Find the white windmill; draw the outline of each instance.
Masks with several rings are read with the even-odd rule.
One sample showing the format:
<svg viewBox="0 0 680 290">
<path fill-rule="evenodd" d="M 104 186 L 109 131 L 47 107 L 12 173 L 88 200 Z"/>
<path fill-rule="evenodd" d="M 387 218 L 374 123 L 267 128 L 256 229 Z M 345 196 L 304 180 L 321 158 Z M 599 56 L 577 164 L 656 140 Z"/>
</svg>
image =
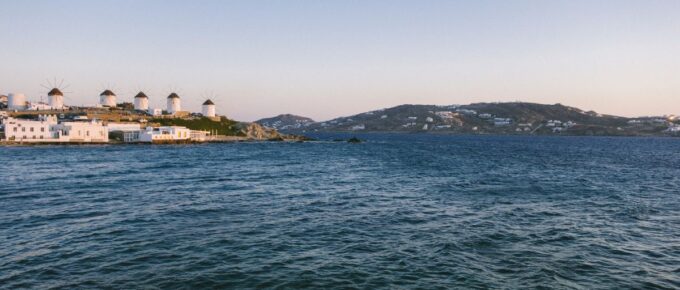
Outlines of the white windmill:
<svg viewBox="0 0 680 290">
<path fill-rule="evenodd" d="M 149 98 L 144 92 L 140 91 L 136 94 L 134 98 L 134 108 L 135 110 L 146 111 L 149 109 Z"/>
<path fill-rule="evenodd" d="M 172 92 L 167 98 L 167 112 L 170 114 L 174 114 L 177 112 L 181 111 L 181 102 L 180 98 L 178 94 L 174 92 Z"/>
<path fill-rule="evenodd" d="M 114 92 L 109 89 L 105 89 L 99 96 L 99 100 L 100 100 L 99 104 L 102 106 L 109 107 L 116 107 L 116 96 Z"/>
<path fill-rule="evenodd" d="M 65 104 L 64 100 L 65 98 L 64 94 L 64 90 L 68 88 L 68 85 L 62 87 L 64 80 L 59 81 L 58 83 L 55 77 L 54 82 L 47 81 L 47 85 L 40 85 L 45 89 L 49 90 L 47 94 L 48 100 L 48 105 L 54 110 L 61 110 L 65 108 Z"/>
<path fill-rule="evenodd" d="M 216 116 L 216 112 L 215 105 L 212 101 L 211 99 L 207 99 L 202 105 L 202 112 L 203 116 L 208 117 L 214 117 Z"/>
</svg>

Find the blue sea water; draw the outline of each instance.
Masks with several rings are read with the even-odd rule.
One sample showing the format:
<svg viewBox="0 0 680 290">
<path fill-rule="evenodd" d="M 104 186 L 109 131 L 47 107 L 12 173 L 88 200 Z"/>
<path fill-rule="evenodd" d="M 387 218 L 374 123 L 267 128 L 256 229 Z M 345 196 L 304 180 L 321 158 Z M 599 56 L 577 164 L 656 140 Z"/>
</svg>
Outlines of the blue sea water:
<svg viewBox="0 0 680 290">
<path fill-rule="evenodd" d="M 680 289 L 680 139 L 662 138 L 535 137 L 457 136 L 396 134 L 358 136 L 367 142 L 359 144 L 326 141 L 299 143 L 244 143 L 189 145 L 49 146 L 0 148 L 0 288 L 73 289 L 309 288 L 314 289 L 446 289 L 451 288 Z M 335 136 L 319 135 L 320 140 L 332 140 Z"/>
</svg>

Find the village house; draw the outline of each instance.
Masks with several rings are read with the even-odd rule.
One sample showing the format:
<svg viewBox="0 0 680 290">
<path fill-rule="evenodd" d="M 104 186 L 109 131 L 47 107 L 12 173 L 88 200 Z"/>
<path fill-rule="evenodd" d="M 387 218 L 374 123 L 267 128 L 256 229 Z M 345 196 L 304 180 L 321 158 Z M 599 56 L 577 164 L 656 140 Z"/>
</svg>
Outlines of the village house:
<svg viewBox="0 0 680 290">
<path fill-rule="evenodd" d="M 134 131 L 126 131 L 123 135 L 123 141 L 127 143 L 170 143 L 194 141 L 205 141 L 208 132 L 200 131 L 194 131 L 185 127 L 177 126 L 163 126 L 161 127 L 146 127 L 145 129 Z"/>
<path fill-rule="evenodd" d="M 9 117 L 3 120 L 5 140 L 9 141 L 35 143 L 106 143 L 109 141 L 108 134 L 108 128 L 99 121 L 94 120 L 85 122 L 72 121 L 59 123 L 57 119 L 56 115 L 40 115 L 37 120 L 21 119 Z"/>
</svg>

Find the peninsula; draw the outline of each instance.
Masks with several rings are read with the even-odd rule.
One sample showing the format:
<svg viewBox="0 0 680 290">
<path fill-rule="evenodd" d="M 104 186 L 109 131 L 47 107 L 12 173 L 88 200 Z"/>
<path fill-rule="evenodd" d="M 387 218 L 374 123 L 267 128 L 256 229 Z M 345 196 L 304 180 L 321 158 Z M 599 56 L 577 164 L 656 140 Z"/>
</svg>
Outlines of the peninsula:
<svg viewBox="0 0 680 290">
<path fill-rule="evenodd" d="M 678 136 L 680 132 L 680 120 L 674 115 L 637 117 L 631 118 L 602 114 L 560 104 L 542 104 L 522 102 L 508 102 L 504 103 L 477 103 L 466 105 L 404 105 L 371 111 L 321 122 L 316 122 L 308 118 L 287 114 L 255 121 L 261 125 L 285 132 L 300 134 L 319 132 L 390 132 L 413 133 L 468 134 L 522 135 L 569 135 L 592 136 Z"/>
<path fill-rule="evenodd" d="M 59 88 L 53 88 L 47 94 L 48 103 L 27 101 L 23 94 L 10 94 L 6 96 L 0 96 L 0 143 L 5 144 L 75 144 L 128 143 L 147 143 L 151 144 L 252 141 L 272 140 L 281 141 L 298 141 L 304 139 L 298 136 L 281 134 L 275 129 L 266 128 L 256 123 L 238 122 L 217 114 L 214 102 L 209 99 L 203 102 L 201 112 L 191 112 L 182 110 L 180 95 L 173 92 L 166 97 L 166 109 L 149 107 L 149 97 L 142 91 L 135 95 L 132 102 L 118 102 L 117 95 L 111 90 L 107 89 L 100 94 L 97 105 L 89 106 L 69 106 L 64 103 L 64 95 Z"/>
</svg>

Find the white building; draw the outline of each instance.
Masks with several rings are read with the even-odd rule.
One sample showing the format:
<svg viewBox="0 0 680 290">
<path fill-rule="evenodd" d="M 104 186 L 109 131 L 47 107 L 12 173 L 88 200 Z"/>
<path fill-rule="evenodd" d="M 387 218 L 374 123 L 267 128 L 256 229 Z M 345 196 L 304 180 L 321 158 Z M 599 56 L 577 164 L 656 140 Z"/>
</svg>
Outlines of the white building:
<svg viewBox="0 0 680 290">
<path fill-rule="evenodd" d="M 360 125 L 355 125 L 350 128 L 350 129 L 354 131 L 361 130 L 365 130 L 365 125 L 363 124 L 358 124 Z"/>
<path fill-rule="evenodd" d="M 27 106 L 25 95 L 20 93 L 10 93 L 8 97 L 8 109 L 13 110 L 25 110 Z"/>
<path fill-rule="evenodd" d="M 141 124 L 139 123 L 120 123 L 108 122 L 107 127 L 109 132 L 124 132 L 137 131 L 141 130 Z"/>
<path fill-rule="evenodd" d="M 435 115 L 444 120 L 452 119 L 457 116 L 457 114 L 450 111 L 439 111 L 435 112 Z"/>
<path fill-rule="evenodd" d="M 56 116 L 47 116 L 41 115 L 38 120 L 34 120 L 20 119 L 9 117 L 3 121 L 4 127 L 4 131 L 6 140 L 15 141 L 25 140 L 29 141 L 31 140 L 35 142 L 48 139 L 55 139 L 54 133 L 57 122 Z"/>
<path fill-rule="evenodd" d="M 112 91 L 107 89 L 100 94 L 100 105 L 103 106 L 112 107 L 116 107 L 116 96 Z"/>
<path fill-rule="evenodd" d="M 165 126 L 161 127 L 146 127 L 146 129 L 135 131 L 124 132 L 124 142 L 128 142 L 135 143 L 133 142 L 154 143 L 168 143 L 194 141 L 204 141 L 207 133 L 202 131 L 193 131 L 185 127 L 177 126 Z"/>
<path fill-rule="evenodd" d="M 154 116 L 161 116 L 162 114 L 162 109 L 158 108 L 149 108 L 147 112 L 149 115 Z"/>
<path fill-rule="evenodd" d="M 216 113 L 215 106 L 215 104 L 209 99 L 202 104 L 202 112 L 203 116 L 208 117 L 215 117 Z"/>
<path fill-rule="evenodd" d="M 675 133 L 680 132 L 680 125 L 673 124 L 669 126 L 666 131 L 673 133 Z"/>
<path fill-rule="evenodd" d="M 83 122 L 66 122 L 58 123 L 56 115 L 40 115 L 38 120 L 34 120 L 11 118 L 4 119 L 4 128 L 6 140 L 11 141 L 34 143 L 108 143 L 108 129 L 102 123 L 97 121 Z"/>
<path fill-rule="evenodd" d="M 106 143 L 109 141 L 108 134 L 108 128 L 103 125 L 101 121 L 93 120 L 88 122 L 63 122 L 57 125 L 57 130 L 59 142 L 94 143 Z"/>
<path fill-rule="evenodd" d="M 60 110 L 64 108 L 64 96 L 62 92 L 57 88 L 54 88 L 48 92 L 48 105 L 53 109 Z"/>
<path fill-rule="evenodd" d="M 166 112 L 167 110 L 168 114 L 173 114 L 177 112 L 181 111 L 181 103 L 180 98 L 177 94 L 173 92 L 167 98 L 167 107 Z"/>
<path fill-rule="evenodd" d="M 37 111 L 50 110 L 53 108 L 50 104 L 42 102 L 27 102 L 26 110 Z"/>
<path fill-rule="evenodd" d="M 134 109 L 136 110 L 145 111 L 149 109 L 149 98 L 144 93 L 140 91 L 134 98 Z"/>
<path fill-rule="evenodd" d="M 511 124 L 512 123 L 512 119 L 510 118 L 494 118 L 493 120 L 494 126 L 506 126 Z"/>
<path fill-rule="evenodd" d="M 474 110 L 466 109 L 456 109 L 456 112 L 467 115 L 475 115 L 478 113 Z"/>
</svg>

